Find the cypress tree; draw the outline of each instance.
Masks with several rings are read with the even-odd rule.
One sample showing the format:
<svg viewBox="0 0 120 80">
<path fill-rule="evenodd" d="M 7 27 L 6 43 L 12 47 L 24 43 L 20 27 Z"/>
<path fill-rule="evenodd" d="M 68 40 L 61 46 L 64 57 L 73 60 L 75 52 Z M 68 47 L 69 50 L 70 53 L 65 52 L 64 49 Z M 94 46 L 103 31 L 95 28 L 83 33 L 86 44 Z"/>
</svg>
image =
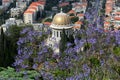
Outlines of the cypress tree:
<svg viewBox="0 0 120 80">
<path fill-rule="evenodd" d="M 74 43 L 74 39 L 73 35 L 69 35 L 69 41 L 70 43 Z"/>
<path fill-rule="evenodd" d="M 9 60 L 10 57 L 9 54 L 10 56 L 9 52 L 11 51 L 7 50 L 10 48 L 8 47 L 10 46 L 6 45 L 10 43 L 7 43 L 7 37 L 4 33 L 3 28 L 1 28 L 0 42 L 0 66 L 2 67 L 6 67 L 11 64 L 10 63 L 11 60 Z"/>
<path fill-rule="evenodd" d="M 10 65 L 14 62 L 11 60 L 11 48 L 9 38 L 7 35 L 4 35 L 4 51 L 5 55 L 4 62 L 4 67 L 5 67 L 12 66 Z"/>
<path fill-rule="evenodd" d="M 65 48 L 66 50 L 66 46 L 68 39 L 68 38 L 66 34 L 64 29 L 63 29 L 61 34 L 61 38 L 59 46 L 60 52 L 64 52 Z"/>
<path fill-rule="evenodd" d="M 4 56 L 5 58 L 4 52 L 5 48 L 4 50 L 4 34 L 2 26 L 1 28 L 0 41 L 0 66 L 2 66 L 3 68 L 4 64 Z"/>
</svg>

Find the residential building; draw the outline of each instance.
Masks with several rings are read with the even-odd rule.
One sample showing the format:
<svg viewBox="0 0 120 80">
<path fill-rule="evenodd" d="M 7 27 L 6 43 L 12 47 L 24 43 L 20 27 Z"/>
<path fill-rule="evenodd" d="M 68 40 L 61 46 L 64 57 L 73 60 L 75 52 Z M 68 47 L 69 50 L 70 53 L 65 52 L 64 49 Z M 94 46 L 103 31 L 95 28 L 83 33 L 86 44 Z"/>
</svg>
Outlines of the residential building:
<svg viewBox="0 0 120 80">
<path fill-rule="evenodd" d="M 77 23 L 76 21 L 73 27 L 73 30 L 76 31 L 76 30 L 80 30 L 82 23 L 83 25 L 82 21 L 78 20 Z"/>
<path fill-rule="evenodd" d="M 109 29 L 107 30 L 111 29 L 111 26 L 114 26 L 114 29 L 119 29 L 120 27 L 120 7 L 116 6 L 115 1 L 116 0 L 108 0 L 106 1 L 106 5 L 105 12 L 106 16 L 104 24 L 104 29 Z"/>
<path fill-rule="evenodd" d="M 14 25 L 18 25 L 18 26 L 24 22 L 20 19 L 18 19 L 18 20 L 14 18 L 10 18 L 5 21 L 5 24 L 1 25 L 1 28 L 2 26 L 5 32 L 10 26 Z"/>
<path fill-rule="evenodd" d="M 83 13 L 79 13 L 78 15 L 77 13 L 77 16 L 79 19 L 80 20 L 84 19 L 84 14 Z"/>
<path fill-rule="evenodd" d="M 34 29 L 34 30 L 39 31 L 43 31 L 45 28 L 44 24 L 40 23 L 34 23 L 32 24 Z"/>
<path fill-rule="evenodd" d="M 22 14 L 21 9 L 22 8 L 12 8 L 11 7 L 10 12 L 11 17 L 18 17 L 20 14 L 21 12 Z"/>
<path fill-rule="evenodd" d="M 73 10 L 77 13 L 85 13 L 87 5 L 87 2 L 81 2 L 83 3 L 79 2 L 80 3 L 76 2 L 78 3 L 73 3 L 72 6 L 72 10 Z"/>
<path fill-rule="evenodd" d="M 18 1 L 17 3 L 16 1 L 16 8 L 21 8 L 21 10 L 25 10 L 27 6 L 27 2 Z"/>
<path fill-rule="evenodd" d="M 14 1 L 12 0 L 2 0 L 2 5 L 4 6 L 8 6 Z"/>
<path fill-rule="evenodd" d="M 24 13 L 24 17 L 23 15 L 24 19 L 24 23 L 29 24 L 31 24 L 35 22 L 38 15 L 42 16 L 40 15 L 42 15 L 42 11 L 44 10 L 45 2 L 32 2 L 28 8 Z"/>
<path fill-rule="evenodd" d="M 24 23 L 27 24 L 32 24 L 34 20 L 34 11 L 25 11 L 24 14 Z"/>
</svg>

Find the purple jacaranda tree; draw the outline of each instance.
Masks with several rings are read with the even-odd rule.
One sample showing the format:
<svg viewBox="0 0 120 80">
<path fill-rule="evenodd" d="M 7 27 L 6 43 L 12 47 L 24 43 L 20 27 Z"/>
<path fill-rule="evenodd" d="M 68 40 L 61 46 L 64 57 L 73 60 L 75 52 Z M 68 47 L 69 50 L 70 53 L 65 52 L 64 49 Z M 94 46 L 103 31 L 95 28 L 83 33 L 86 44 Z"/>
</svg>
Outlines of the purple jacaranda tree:
<svg viewBox="0 0 120 80">
<path fill-rule="evenodd" d="M 22 32 L 21 30 L 21 38 L 20 36 L 18 43 L 17 41 L 18 49 L 18 54 L 15 58 L 15 63 L 13 65 L 18 68 L 21 69 L 19 68 L 30 69 L 36 69 L 38 68 L 40 63 L 42 63 L 47 60 L 48 57 L 52 56 L 52 50 L 48 47 L 45 45 L 45 41 L 44 41 L 50 33 L 49 31 L 47 32 L 39 31 L 35 31 L 31 28 L 25 28 L 25 30 L 24 28 Z"/>
<path fill-rule="evenodd" d="M 119 43 L 120 33 L 118 30 L 117 32 L 113 31 L 103 32 L 105 31 L 101 28 L 97 28 L 90 26 L 92 27 L 86 27 L 83 29 L 78 30 L 75 35 L 74 43 L 72 43 L 68 42 L 66 45 L 67 48 L 61 53 L 57 55 L 58 54 L 53 54 L 52 50 L 48 47 L 45 44 L 45 40 L 49 34 L 47 34 L 51 32 L 35 31 L 30 28 L 25 28 L 21 33 L 21 37 L 20 37 L 18 42 L 17 43 L 19 47 L 18 48 L 18 55 L 16 56 L 14 65 L 16 68 L 23 69 L 34 69 L 40 71 L 40 72 L 44 79 L 68 79 L 66 80 L 77 79 L 102 79 L 106 78 L 109 79 L 117 79 L 119 78 L 119 74 L 116 68 L 116 64 L 118 69 L 119 65 L 119 61 L 120 55 L 115 53 L 116 48 L 116 46 L 118 50 L 120 44 Z"/>
<path fill-rule="evenodd" d="M 17 43 L 19 47 L 18 48 L 18 55 L 16 56 L 14 65 L 16 68 L 23 69 L 34 69 L 40 71 L 41 74 L 45 80 L 108 80 L 110 79 L 115 80 L 119 80 L 120 78 L 120 62 L 119 64 L 120 58 L 120 31 L 111 31 L 105 32 L 101 25 L 97 25 L 100 27 L 96 27 L 96 24 L 100 24 L 101 22 L 101 20 L 100 20 L 98 15 L 96 19 L 97 21 L 90 22 L 89 20 L 94 17 L 91 16 L 94 15 L 98 12 L 93 10 L 91 11 L 92 15 L 88 13 L 86 15 L 85 13 L 86 19 L 84 22 L 84 26 L 80 30 L 75 32 L 74 37 L 75 35 L 74 42 L 75 43 L 67 42 L 66 47 L 66 48 L 63 52 L 58 54 L 54 54 L 50 48 L 46 46 L 45 45 L 45 40 L 49 34 L 47 34 L 51 32 L 37 31 L 32 30 L 34 29 L 29 28 L 25 28 L 21 33 L 21 37 L 20 37 L 18 42 Z"/>
<path fill-rule="evenodd" d="M 69 54 L 69 58 L 70 56 L 72 57 L 71 60 L 73 61 L 71 61 L 73 68 L 74 66 L 73 71 L 75 75 L 71 77 L 67 78 L 67 80 L 72 80 L 70 79 L 76 80 L 76 79 L 80 80 L 87 79 L 87 80 L 92 79 L 119 79 L 120 77 L 119 71 L 114 68 L 116 68 L 115 66 L 117 65 L 118 70 L 120 66 L 119 62 L 120 58 L 120 45 L 118 39 L 119 41 L 120 35 L 120 31 L 113 31 L 103 32 L 105 31 L 101 28 L 97 28 L 90 26 L 92 27 L 89 27 L 82 29 L 78 31 L 76 36 L 77 36 L 74 41 L 75 45 L 74 47 L 70 47 L 67 49 L 65 51 L 66 54 Z M 88 73 L 84 72 L 82 65 L 83 65 L 85 64 L 87 65 L 89 70 L 86 70 L 90 72 Z M 81 77 L 79 76 L 84 75 Z M 69 62 L 70 64 L 70 61 Z"/>
</svg>

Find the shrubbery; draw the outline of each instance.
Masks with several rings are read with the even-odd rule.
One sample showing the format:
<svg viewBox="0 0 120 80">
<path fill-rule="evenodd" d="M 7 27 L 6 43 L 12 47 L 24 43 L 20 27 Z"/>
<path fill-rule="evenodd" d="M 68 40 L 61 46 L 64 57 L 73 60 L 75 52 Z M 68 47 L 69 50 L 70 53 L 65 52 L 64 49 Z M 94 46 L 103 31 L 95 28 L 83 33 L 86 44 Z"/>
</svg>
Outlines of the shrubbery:
<svg viewBox="0 0 120 80">
<path fill-rule="evenodd" d="M 52 50 L 44 44 L 44 39 L 45 41 L 49 32 L 45 32 L 41 31 L 37 32 L 30 28 L 25 28 L 21 33 L 22 37 L 20 37 L 18 42 L 17 43 L 19 47 L 18 48 L 18 54 L 16 57 L 14 65 L 17 69 L 21 70 L 26 69 L 34 69 L 40 72 L 40 75 L 42 75 L 43 79 L 68 79 L 66 80 L 75 79 L 101 79 L 99 80 L 106 79 L 119 79 L 120 75 L 118 74 L 120 73 L 119 66 L 120 66 L 119 62 L 120 54 L 119 56 L 120 49 L 120 45 L 119 41 L 120 37 L 120 31 L 114 32 L 116 31 L 110 31 L 106 32 L 101 28 L 89 27 L 85 27 L 85 28 L 78 30 L 80 31 L 75 32 L 75 38 L 73 42 L 67 42 L 63 43 L 66 44 L 65 47 L 64 51 L 58 55 L 54 54 Z"/>
<path fill-rule="evenodd" d="M 6 69 L 4 68 L 0 68 L 0 80 L 34 80 L 39 78 L 40 80 L 40 76 L 38 72 L 34 70 L 27 70 L 21 71 L 17 72 L 19 71 L 15 72 L 17 71 L 13 68 L 9 67 Z"/>
</svg>

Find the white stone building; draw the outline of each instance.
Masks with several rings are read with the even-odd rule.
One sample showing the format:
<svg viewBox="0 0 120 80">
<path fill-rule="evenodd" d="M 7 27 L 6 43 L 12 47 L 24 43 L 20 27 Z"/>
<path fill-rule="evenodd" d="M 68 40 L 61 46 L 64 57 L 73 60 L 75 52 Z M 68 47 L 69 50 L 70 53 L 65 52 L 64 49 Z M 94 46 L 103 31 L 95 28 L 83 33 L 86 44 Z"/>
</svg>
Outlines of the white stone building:
<svg viewBox="0 0 120 80">
<path fill-rule="evenodd" d="M 59 48 L 59 44 L 61 39 L 61 37 L 63 30 L 64 29 L 67 36 L 70 36 L 68 35 L 72 34 L 73 30 L 72 31 L 73 26 L 70 19 L 69 14 L 68 16 L 65 12 L 64 14 L 61 10 L 61 12 L 55 15 L 53 19 L 52 24 L 51 23 L 50 27 L 52 31 L 52 35 L 49 39 L 48 37 L 47 44 L 48 46 L 52 47 L 52 48 L 55 53 L 59 53 L 60 52 Z"/>
<path fill-rule="evenodd" d="M 72 3 L 72 10 L 74 10 L 77 14 L 77 12 L 80 13 L 85 13 L 87 5 L 87 2 L 85 1 L 81 1 L 83 2 Z"/>
<path fill-rule="evenodd" d="M 23 18 L 24 16 L 24 23 L 27 24 L 32 24 L 34 20 L 34 11 L 25 11 L 24 14 Z"/>
<path fill-rule="evenodd" d="M 32 3 L 32 0 L 17 0 L 16 4 L 16 8 L 18 6 L 22 6 L 20 7 L 25 6 L 26 6 L 30 4 L 31 1 Z"/>
<path fill-rule="evenodd" d="M 4 11 L 7 10 L 10 5 L 13 1 L 14 0 L 2 0 L 2 4 Z"/>
<path fill-rule="evenodd" d="M 22 8 L 12 8 L 11 7 L 10 12 L 11 17 L 18 17 L 20 14 L 21 12 L 22 14 L 21 9 Z"/>
<path fill-rule="evenodd" d="M 24 17 L 23 15 L 24 19 L 24 23 L 27 24 L 32 24 L 36 21 L 37 15 L 41 15 L 44 8 L 45 2 L 32 2 L 28 8 L 24 13 Z"/>
<path fill-rule="evenodd" d="M 27 2 L 25 2 L 19 1 L 21 2 L 16 2 L 16 8 L 21 8 L 22 12 L 25 8 L 26 10 L 27 4 Z"/>
<path fill-rule="evenodd" d="M 33 25 L 32 23 L 34 30 L 40 31 L 43 31 L 45 27 L 44 26 L 42 23 L 34 23 Z"/>
<path fill-rule="evenodd" d="M 2 28 L 3 26 L 4 33 L 10 26 L 14 25 L 18 25 L 18 26 L 24 22 L 20 19 L 16 20 L 15 18 L 10 18 L 5 21 L 5 24 L 1 25 Z"/>
</svg>

